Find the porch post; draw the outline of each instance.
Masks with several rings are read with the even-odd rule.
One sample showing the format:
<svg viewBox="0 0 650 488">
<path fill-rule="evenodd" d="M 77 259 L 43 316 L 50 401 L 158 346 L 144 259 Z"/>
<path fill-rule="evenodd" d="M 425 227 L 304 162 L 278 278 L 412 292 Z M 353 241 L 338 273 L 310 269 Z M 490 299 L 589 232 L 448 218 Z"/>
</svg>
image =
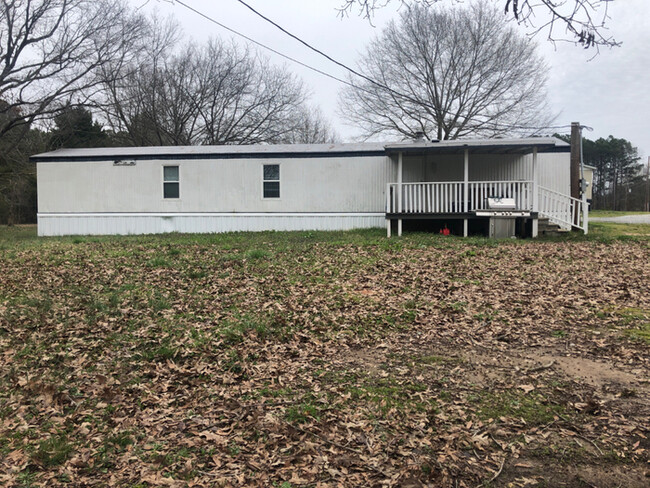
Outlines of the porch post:
<svg viewBox="0 0 650 488">
<path fill-rule="evenodd" d="M 468 172 L 469 164 L 469 152 L 467 148 L 464 151 L 464 211 L 466 214 L 469 210 L 469 170 Z"/>
<path fill-rule="evenodd" d="M 588 229 L 589 223 L 588 225 L 589 218 L 588 214 L 589 210 L 589 204 L 587 201 L 587 197 L 586 192 L 582 191 L 582 209 L 583 213 L 582 217 L 583 229 L 584 234 L 587 235 L 588 233 Z"/>
<path fill-rule="evenodd" d="M 539 196 L 538 181 L 538 172 L 537 149 L 536 145 L 533 149 L 532 172 L 533 179 L 532 188 L 533 195 L 532 196 L 532 212 L 539 212 L 539 205 L 538 200 Z M 538 236 L 538 217 L 534 217 L 532 223 L 532 237 L 535 238 Z"/>
<path fill-rule="evenodd" d="M 403 181 L 403 153 L 399 151 L 398 156 L 398 172 L 397 176 L 398 188 L 398 214 L 402 214 L 402 199 L 403 189 L 402 185 Z M 397 232 L 398 236 L 402 236 L 402 219 L 398 217 L 398 225 Z"/>
<path fill-rule="evenodd" d="M 468 149 L 464 149 L 464 189 L 463 193 L 464 197 L 464 203 L 463 207 L 465 213 L 469 212 L 469 153 Z M 465 218 L 463 224 L 463 233 L 464 237 L 468 237 L 468 220 L 469 219 Z"/>
</svg>

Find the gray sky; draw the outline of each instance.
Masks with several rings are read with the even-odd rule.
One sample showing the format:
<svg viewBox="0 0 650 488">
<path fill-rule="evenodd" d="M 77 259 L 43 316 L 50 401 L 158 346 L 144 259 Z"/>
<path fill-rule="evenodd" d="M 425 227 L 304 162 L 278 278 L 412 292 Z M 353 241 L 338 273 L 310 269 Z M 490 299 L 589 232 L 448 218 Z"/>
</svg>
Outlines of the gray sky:
<svg viewBox="0 0 650 488">
<path fill-rule="evenodd" d="M 616 0 L 610 3 L 610 17 L 607 21 L 609 32 L 624 44 L 620 48 L 602 50 L 593 60 L 594 50 L 586 50 L 565 42 L 554 44 L 547 42 L 545 31 L 534 38 L 549 66 L 549 99 L 554 112 L 558 114 L 556 125 L 569 125 L 573 120 L 594 128 L 593 132 L 585 132 L 585 136 L 591 139 L 611 135 L 628 139 L 637 146 L 644 161 L 650 153 L 650 94 L 647 87 L 650 80 L 650 29 L 646 26 L 650 15 L 650 0 Z M 342 0 L 246 0 L 249 4 L 290 31 L 336 59 L 352 67 L 365 47 L 389 20 L 397 16 L 398 1 L 376 13 L 372 24 L 354 14 L 342 19 L 337 16 L 336 8 L 342 4 Z M 340 78 L 346 78 L 346 71 L 301 45 L 255 15 L 235 0 L 182 0 L 187 4 L 226 25 L 279 51 Z M 342 84 L 293 63 L 267 51 L 263 51 L 273 62 L 286 65 L 305 81 L 310 90 L 312 104 L 319 106 L 344 140 L 353 139 L 357 133 L 355 128 L 344 125 L 337 115 L 337 96 Z M 136 6 L 141 6 L 144 11 L 156 10 L 164 16 L 171 15 L 178 20 L 186 36 L 200 42 L 213 36 L 232 38 L 232 34 L 170 0 L 130 0 Z M 247 42 L 235 36 L 236 42 Z"/>
</svg>

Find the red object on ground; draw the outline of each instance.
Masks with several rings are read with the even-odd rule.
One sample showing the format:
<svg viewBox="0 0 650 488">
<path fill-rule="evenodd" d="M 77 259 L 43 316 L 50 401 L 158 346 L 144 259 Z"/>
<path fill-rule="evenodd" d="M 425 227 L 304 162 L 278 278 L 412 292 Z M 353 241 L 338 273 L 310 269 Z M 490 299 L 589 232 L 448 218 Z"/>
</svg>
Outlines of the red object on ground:
<svg viewBox="0 0 650 488">
<path fill-rule="evenodd" d="M 447 236 L 450 235 L 450 230 L 448 229 L 446 225 L 445 225 L 443 229 L 440 230 L 440 234 Z"/>
</svg>

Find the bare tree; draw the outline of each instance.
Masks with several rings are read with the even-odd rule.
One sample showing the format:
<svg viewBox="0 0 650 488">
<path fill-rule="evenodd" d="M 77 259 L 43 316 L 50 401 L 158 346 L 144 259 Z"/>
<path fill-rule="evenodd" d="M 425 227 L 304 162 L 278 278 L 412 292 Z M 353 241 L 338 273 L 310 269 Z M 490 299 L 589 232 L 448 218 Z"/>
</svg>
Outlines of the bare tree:
<svg viewBox="0 0 650 488">
<path fill-rule="evenodd" d="M 613 0 L 493 0 L 502 4 L 505 14 L 511 16 L 515 21 L 528 27 L 531 34 L 536 35 L 542 32 L 547 32 L 548 40 L 555 42 L 571 40 L 586 48 L 593 47 L 613 47 L 621 44 L 606 33 L 606 23 L 609 19 L 608 11 L 609 3 Z M 370 20 L 377 9 L 387 6 L 393 0 L 344 0 L 339 10 L 340 15 L 345 16 L 357 8 L 360 15 Z M 416 4 L 429 6 L 442 0 L 395 0 L 405 7 Z M 453 2 L 462 3 L 458 0 L 449 0 Z"/>
<path fill-rule="evenodd" d="M 546 66 L 530 41 L 517 34 L 494 7 L 483 2 L 473 4 L 466 9 L 455 8 L 439 9 L 415 4 L 403 11 L 399 22 L 391 22 L 377 39 L 371 43 L 359 63 L 361 69 L 372 81 L 351 80 L 356 86 L 343 89 L 339 112 L 345 119 L 362 128 L 366 138 L 381 134 L 390 134 L 413 138 L 418 132 L 440 139 L 454 139 L 469 135 L 488 137 L 512 134 L 531 134 L 551 122 L 545 100 Z"/>
<path fill-rule="evenodd" d="M 294 114 L 301 109 L 307 97 L 302 83 L 285 68 L 271 65 L 268 60 L 249 50 L 242 50 L 233 45 L 227 46 L 221 42 L 213 40 L 207 46 L 199 60 L 203 69 L 200 73 L 200 87 L 204 102 L 200 108 L 200 118 L 199 125 L 203 128 L 202 142 L 209 144 L 236 144 L 270 142 L 277 141 L 291 128 Z"/>
<path fill-rule="evenodd" d="M 290 126 L 289 130 L 278 140 L 273 142 L 289 144 L 308 144 L 331 143 L 339 142 L 340 138 L 336 132 L 327 121 L 319 108 L 313 108 L 306 105 L 297 111 L 289 122 Z"/>
<path fill-rule="evenodd" d="M 122 0 L 4 0 L 0 8 L 0 99 L 4 102 L 0 107 L 0 138 L 13 129 L 21 128 L 26 132 L 35 121 L 51 117 L 64 107 L 73 104 L 80 104 L 93 95 L 93 90 L 100 81 L 96 75 L 100 67 L 109 62 L 114 64 L 125 57 L 140 32 L 141 18 L 133 15 Z"/>
<path fill-rule="evenodd" d="M 142 145 L 242 144 L 276 141 L 292 128 L 293 118 L 305 99 L 303 84 L 284 68 L 275 67 L 252 51 L 214 39 L 203 46 L 189 45 L 174 55 L 173 47 L 178 36 L 174 33 L 175 26 L 167 24 L 156 27 L 151 31 L 153 51 L 146 50 L 135 66 L 125 67 L 126 75 L 118 78 L 112 77 L 107 85 L 108 100 L 104 105 L 105 118 L 116 133 L 124 133 L 131 144 Z"/>
</svg>

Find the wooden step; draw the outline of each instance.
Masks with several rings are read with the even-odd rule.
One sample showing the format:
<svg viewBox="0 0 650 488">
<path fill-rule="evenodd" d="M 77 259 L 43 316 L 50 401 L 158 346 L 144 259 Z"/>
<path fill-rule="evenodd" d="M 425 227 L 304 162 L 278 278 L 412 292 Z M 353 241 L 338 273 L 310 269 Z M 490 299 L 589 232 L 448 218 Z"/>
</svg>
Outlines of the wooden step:
<svg viewBox="0 0 650 488">
<path fill-rule="evenodd" d="M 538 218 L 538 235 L 560 235 L 568 233 L 570 231 L 562 228 L 557 224 L 550 222 L 548 218 Z"/>
</svg>

